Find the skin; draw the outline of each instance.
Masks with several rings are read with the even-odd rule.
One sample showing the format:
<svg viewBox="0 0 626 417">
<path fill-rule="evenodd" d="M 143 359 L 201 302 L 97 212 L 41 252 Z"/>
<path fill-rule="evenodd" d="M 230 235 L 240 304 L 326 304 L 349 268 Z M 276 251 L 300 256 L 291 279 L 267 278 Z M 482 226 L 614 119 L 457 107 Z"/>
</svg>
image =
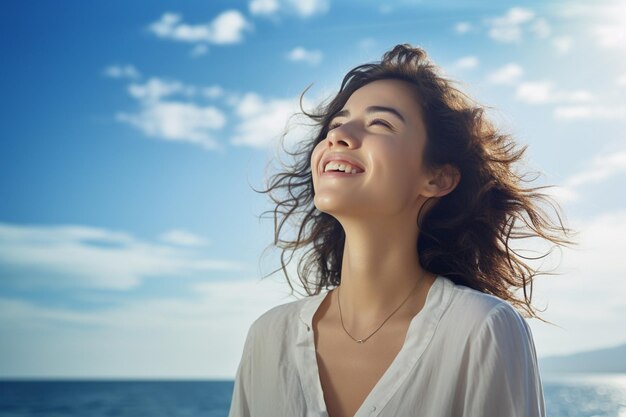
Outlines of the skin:
<svg viewBox="0 0 626 417">
<path fill-rule="evenodd" d="M 441 197 L 452 191 L 461 179 L 457 170 L 449 165 L 430 171 L 423 165 L 423 150 L 427 140 L 426 131 L 420 108 L 411 94 L 406 80 L 378 80 L 361 87 L 352 94 L 342 110 L 349 109 L 350 115 L 333 119 L 330 124 L 338 123 L 314 149 L 311 159 L 312 178 L 315 191 L 314 204 L 318 209 L 335 217 L 343 227 L 346 236 L 341 273 L 340 299 L 343 322 L 349 333 L 356 338 L 367 338 L 404 301 L 419 279 L 423 279 L 419 291 L 415 291 L 393 318 L 407 322 L 420 310 L 435 275 L 420 267 L 416 244 L 418 236 L 417 213 L 428 197 Z M 343 152 L 359 161 L 365 172 L 351 177 L 321 177 L 318 170 L 322 158 L 329 152 Z M 332 290 L 321 308 L 331 321 L 337 314 L 337 290 Z M 405 122 L 388 112 L 366 114 L 365 109 L 372 105 L 391 107 L 401 112 Z M 365 345 L 376 340 L 377 333 Z"/>
</svg>

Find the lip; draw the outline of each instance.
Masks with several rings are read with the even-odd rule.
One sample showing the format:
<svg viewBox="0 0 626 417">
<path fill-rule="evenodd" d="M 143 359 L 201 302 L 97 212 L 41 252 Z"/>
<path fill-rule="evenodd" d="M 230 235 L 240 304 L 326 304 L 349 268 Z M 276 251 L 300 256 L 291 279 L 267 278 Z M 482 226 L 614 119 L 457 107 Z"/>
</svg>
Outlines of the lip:
<svg viewBox="0 0 626 417">
<path fill-rule="evenodd" d="M 332 153 L 323 157 L 321 162 L 319 166 L 319 171 L 320 175 L 332 174 L 353 175 L 357 175 L 362 173 L 365 171 L 362 164 L 353 158 L 341 153 Z M 358 168 L 361 172 L 354 174 L 339 172 L 324 172 L 324 167 L 331 161 L 342 161 L 347 163 L 353 166 Z"/>
</svg>

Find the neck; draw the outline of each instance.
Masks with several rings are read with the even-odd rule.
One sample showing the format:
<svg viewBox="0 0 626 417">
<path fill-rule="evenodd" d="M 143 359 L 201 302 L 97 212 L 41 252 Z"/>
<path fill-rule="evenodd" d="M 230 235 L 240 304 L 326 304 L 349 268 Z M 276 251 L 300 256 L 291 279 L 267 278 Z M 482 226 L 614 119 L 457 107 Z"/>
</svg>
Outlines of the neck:
<svg viewBox="0 0 626 417">
<path fill-rule="evenodd" d="M 364 326 L 384 320 L 413 292 L 408 300 L 395 314 L 411 314 L 412 299 L 417 300 L 428 286 L 427 281 L 433 281 L 433 276 L 420 266 L 417 250 L 417 231 L 407 232 L 405 224 L 404 231 L 399 223 L 396 231 L 387 224 L 378 230 L 373 222 L 368 222 L 366 227 L 355 226 L 345 227 L 346 234 L 341 273 L 340 295 L 341 309 L 344 322 L 352 328 Z"/>
</svg>

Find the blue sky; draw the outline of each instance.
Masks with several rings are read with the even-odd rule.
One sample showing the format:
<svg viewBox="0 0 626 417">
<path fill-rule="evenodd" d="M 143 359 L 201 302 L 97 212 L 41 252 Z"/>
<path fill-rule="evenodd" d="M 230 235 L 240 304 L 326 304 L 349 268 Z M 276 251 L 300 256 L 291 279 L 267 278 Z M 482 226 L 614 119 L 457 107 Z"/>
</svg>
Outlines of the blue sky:
<svg viewBox="0 0 626 417">
<path fill-rule="evenodd" d="M 266 166 L 277 166 L 278 140 L 287 127 L 287 146 L 304 139 L 309 132 L 304 120 L 295 116 L 299 94 L 313 82 L 303 101 L 307 110 L 336 92 L 345 72 L 359 64 L 380 59 L 383 53 L 400 42 L 418 45 L 470 94 L 489 107 L 496 123 L 526 145 L 528 168 L 542 173 L 536 184 L 558 184 L 552 193 L 566 213 L 568 224 L 581 231 L 581 246 L 550 258 L 562 275 L 539 277 L 533 292 L 537 305 L 549 307 L 543 315 L 561 328 L 530 320 L 539 356 L 566 353 L 626 342 L 622 329 L 626 327 L 626 268 L 619 262 L 626 247 L 626 203 L 622 188 L 626 166 L 626 9 L 616 1 L 582 2 L 392 1 L 382 5 L 375 1 L 256 0 L 198 2 L 42 2 L 36 8 L 19 1 L 5 5 L 0 21 L 2 47 L 0 177 L 0 377 L 152 377 L 233 378 L 249 324 L 270 307 L 294 300 L 280 273 L 260 283 L 259 278 L 278 267 L 278 252 L 262 252 L 273 240 L 273 220 L 258 217 L 271 207 L 266 196 L 253 192 L 265 186 Z"/>
</svg>

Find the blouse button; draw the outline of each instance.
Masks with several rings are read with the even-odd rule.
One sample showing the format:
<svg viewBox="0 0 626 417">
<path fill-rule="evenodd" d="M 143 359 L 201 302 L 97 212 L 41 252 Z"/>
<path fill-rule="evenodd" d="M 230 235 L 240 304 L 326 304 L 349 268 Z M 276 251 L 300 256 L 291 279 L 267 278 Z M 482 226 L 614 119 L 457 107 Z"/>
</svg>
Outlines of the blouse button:
<svg viewBox="0 0 626 417">
<path fill-rule="evenodd" d="M 377 408 L 375 407 L 377 406 L 372 406 L 371 408 L 371 412 L 375 412 Z"/>
</svg>

